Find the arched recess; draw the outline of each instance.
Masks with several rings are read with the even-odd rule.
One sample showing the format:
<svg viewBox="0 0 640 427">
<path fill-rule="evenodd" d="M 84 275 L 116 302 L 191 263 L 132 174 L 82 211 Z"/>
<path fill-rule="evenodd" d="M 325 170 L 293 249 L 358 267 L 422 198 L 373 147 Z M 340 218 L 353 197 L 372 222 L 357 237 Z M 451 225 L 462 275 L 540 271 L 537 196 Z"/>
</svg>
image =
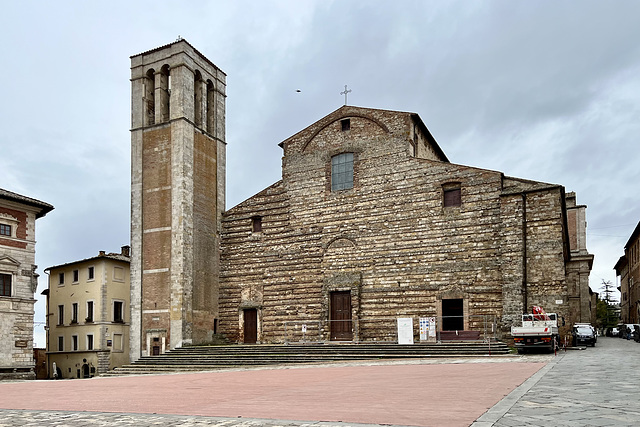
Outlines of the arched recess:
<svg viewBox="0 0 640 427">
<path fill-rule="evenodd" d="M 144 120 L 144 125 L 146 126 L 155 125 L 155 69 L 149 69 L 146 74 L 144 81 L 143 88 L 143 99 L 145 111 Z"/>
<path fill-rule="evenodd" d="M 339 236 L 329 241 L 326 246 L 322 262 L 323 279 L 321 304 L 324 315 L 324 321 L 328 322 L 327 332 L 329 340 L 343 340 L 356 342 L 360 340 L 359 330 L 358 326 L 360 309 L 360 297 L 362 282 L 362 275 L 356 265 L 356 256 L 357 246 L 354 240 L 345 236 Z M 349 305 L 350 310 L 346 313 L 343 306 L 341 310 L 340 319 L 334 318 L 336 311 L 332 306 L 336 302 L 336 297 Z M 336 337 L 336 332 L 341 335 Z"/>
<path fill-rule="evenodd" d="M 194 76 L 194 122 L 196 127 L 203 128 L 206 108 L 206 90 L 204 86 L 205 84 L 203 80 L 202 76 L 199 70 L 196 70 Z"/>
<path fill-rule="evenodd" d="M 348 114 L 339 117 L 320 128 L 310 136 L 304 144 L 301 151 L 304 152 L 314 139 L 322 132 L 329 127 L 337 123 L 342 129 L 342 120 L 349 118 L 349 119 L 358 118 L 363 119 L 371 122 L 378 126 L 384 133 L 390 133 L 388 127 L 382 122 L 376 118 L 363 115 L 359 114 Z"/>
<path fill-rule="evenodd" d="M 157 90 L 159 97 L 160 104 L 159 108 L 160 112 L 160 122 L 165 122 L 169 121 L 170 117 L 170 103 L 171 83 L 170 68 L 168 64 L 163 65 L 159 74 L 159 82 Z"/>
<path fill-rule="evenodd" d="M 206 128 L 209 133 L 216 136 L 215 127 L 215 113 L 216 109 L 215 104 L 215 86 L 211 80 L 207 80 L 206 85 Z"/>
</svg>

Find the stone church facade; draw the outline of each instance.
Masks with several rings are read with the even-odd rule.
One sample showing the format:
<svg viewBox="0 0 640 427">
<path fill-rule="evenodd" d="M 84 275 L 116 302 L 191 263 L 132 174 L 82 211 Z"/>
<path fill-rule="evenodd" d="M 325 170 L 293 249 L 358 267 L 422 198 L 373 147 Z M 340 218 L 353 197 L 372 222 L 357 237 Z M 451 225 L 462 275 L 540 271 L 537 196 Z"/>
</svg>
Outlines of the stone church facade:
<svg viewBox="0 0 640 427">
<path fill-rule="evenodd" d="M 219 334 L 232 342 L 274 343 L 303 340 L 377 342 L 394 341 L 397 317 L 437 317 L 439 330 L 476 330 L 487 327 L 486 319 L 494 319 L 491 328 L 505 331 L 535 304 L 560 314 L 567 324 L 590 319 L 588 278 L 592 260 L 585 247 L 585 206 L 577 205 L 574 194 L 557 185 L 509 177 L 500 172 L 451 163 L 417 114 L 347 106 L 342 107 L 279 144 L 283 150 L 282 180 L 225 212 L 224 73 L 182 39 L 172 44 L 132 57 L 132 172 L 131 354 L 134 360 L 162 343 L 159 352 L 185 345 L 209 343 Z"/>
<path fill-rule="evenodd" d="M 584 246 L 584 206 L 575 206 L 575 193 L 566 194 L 563 186 L 509 177 L 500 172 L 453 164 L 447 158 L 417 114 L 344 106 L 279 144 L 284 150 L 282 180 L 226 212 L 223 218 L 220 295 L 221 332 L 236 342 L 280 342 L 301 339 L 303 324 L 322 340 L 387 341 L 395 339 L 396 317 L 437 317 L 439 329 L 482 330 L 486 318 L 493 318 L 504 332 L 535 304 L 564 317 L 566 326 L 579 321 L 590 321 L 588 277 L 592 258 Z M 346 157 L 346 168 L 340 169 L 341 160 Z M 349 330 L 339 331 L 345 322 Z"/>
</svg>

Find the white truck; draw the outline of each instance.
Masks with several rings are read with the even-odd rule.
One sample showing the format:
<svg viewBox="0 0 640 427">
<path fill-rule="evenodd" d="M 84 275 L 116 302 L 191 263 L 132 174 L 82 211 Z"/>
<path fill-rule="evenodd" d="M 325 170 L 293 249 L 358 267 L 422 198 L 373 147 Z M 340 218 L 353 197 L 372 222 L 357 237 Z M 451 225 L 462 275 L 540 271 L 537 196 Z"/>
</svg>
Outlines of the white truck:
<svg viewBox="0 0 640 427">
<path fill-rule="evenodd" d="M 528 350 L 533 349 L 542 349 L 550 352 L 554 352 L 558 334 L 558 328 L 557 315 L 554 313 L 545 313 L 541 314 L 522 314 L 522 326 L 513 326 L 511 329 L 511 334 L 514 340 L 515 346 L 519 353 L 523 353 Z"/>
</svg>

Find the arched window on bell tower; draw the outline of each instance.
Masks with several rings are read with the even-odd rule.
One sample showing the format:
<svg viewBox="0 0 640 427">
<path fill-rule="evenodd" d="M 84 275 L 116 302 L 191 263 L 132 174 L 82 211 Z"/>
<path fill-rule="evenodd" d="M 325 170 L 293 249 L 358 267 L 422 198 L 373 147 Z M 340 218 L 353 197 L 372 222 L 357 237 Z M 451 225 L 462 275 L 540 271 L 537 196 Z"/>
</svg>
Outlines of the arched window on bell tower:
<svg viewBox="0 0 640 427">
<path fill-rule="evenodd" d="M 144 119 L 144 126 L 150 126 L 155 124 L 155 69 L 149 69 L 146 74 L 143 85 L 143 94 L 144 112 L 145 110 Z"/>
<path fill-rule="evenodd" d="M 216 109 L 215 102 L 215 88 L 213 83 L 211 80 L 207 80 L 206 91 L 206 111 L 207 127 L 207 131 L 215 137 L 216 137 L 215 124 L 215 113 Z"/>
<path fill-rule="evenodd" d="M 194 77 L 194 122 L 196 127 L 200 128 L 204 128 L 204 117 L 203 117 L 206 113 L 206 95 L 205 91 L 204 82 L 200 71 L 196 70 Z"/>
<path fill-rule="evenodd" d="M 158 122 L 165 122 L 169 121 L 170 117 L 170 105 L 171 83 L 170 69 L 169 65 L 163 65 L 159 74 L 159 84 L 157 90 L 158 95 L 159 93 L 159 114 L 160 116 Z"/>
</svg>

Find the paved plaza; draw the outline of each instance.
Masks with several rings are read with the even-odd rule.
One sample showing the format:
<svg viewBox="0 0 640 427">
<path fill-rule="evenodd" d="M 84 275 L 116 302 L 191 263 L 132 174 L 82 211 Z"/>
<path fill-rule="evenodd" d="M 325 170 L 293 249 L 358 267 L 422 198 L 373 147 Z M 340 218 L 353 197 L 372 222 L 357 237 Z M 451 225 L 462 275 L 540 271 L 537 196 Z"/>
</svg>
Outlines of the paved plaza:
<svg viewBox="0 0 640 427">
<path fill-rule="evenodd" d="M 640 410 L 637 397 L 640 390 L 640 371 L 632 368 L 640 353 L 640 344 L 616 338 L 600 337 L 596 348 L 561 353 L 556 357 L 546 355 L 457 359 L 423 359 L 411 361 L 295 367 L 282 367 L 275 369 L 230 370 L 202 373 L 74 380 L 1 383 L 0 426 L 219 426 L 236 427 L 275 426 L 352 427 L 375 426 L 635 426 L 640 425 Z"/>
</svg>

